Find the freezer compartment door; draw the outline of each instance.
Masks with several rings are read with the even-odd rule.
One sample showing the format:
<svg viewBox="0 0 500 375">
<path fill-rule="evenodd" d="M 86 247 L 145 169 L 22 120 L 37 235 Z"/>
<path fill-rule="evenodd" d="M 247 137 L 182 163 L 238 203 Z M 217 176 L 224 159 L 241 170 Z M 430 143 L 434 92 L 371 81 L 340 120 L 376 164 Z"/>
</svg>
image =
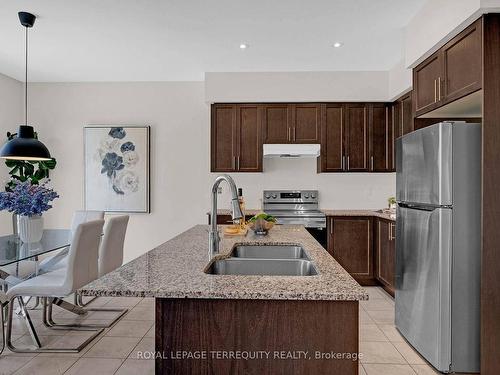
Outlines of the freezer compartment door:
<svg viewBox="0 0 500 375">
<path fill-rule="evenodd" d="M 397 328 L 413 347 L 436 368 L 443 372 L 450 371 L 451 355 L 451 253 L 452 231 L 452 210 L 445 208 L 436 208 L 431 210 L 410 208 L 397 206 L 396 242 L 395 309 L 396 307 L 395 323 Z"/>
<path fill-rule="evenodd" d="M 452 123 L 439 123 L 410 133 L 400 138 L 396 142 L 396 197 L 399 202 L 411 202 L 432 205 L 452 205 Z"/>
</svg>

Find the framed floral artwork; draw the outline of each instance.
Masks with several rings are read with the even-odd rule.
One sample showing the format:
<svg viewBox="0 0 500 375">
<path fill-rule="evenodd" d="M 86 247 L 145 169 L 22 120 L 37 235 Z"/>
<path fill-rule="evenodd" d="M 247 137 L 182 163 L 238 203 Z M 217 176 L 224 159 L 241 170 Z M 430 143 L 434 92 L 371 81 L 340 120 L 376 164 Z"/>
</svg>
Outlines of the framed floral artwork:
<svg viewBox="0 0 500 375">
<path fill-rule="evenodd" d="M 150 126 L 90 126 L 84 128 L 85 192 L 85 210 L 98 210 L 108 212 L 131 212 L 150 213 Z"/>
</svg>

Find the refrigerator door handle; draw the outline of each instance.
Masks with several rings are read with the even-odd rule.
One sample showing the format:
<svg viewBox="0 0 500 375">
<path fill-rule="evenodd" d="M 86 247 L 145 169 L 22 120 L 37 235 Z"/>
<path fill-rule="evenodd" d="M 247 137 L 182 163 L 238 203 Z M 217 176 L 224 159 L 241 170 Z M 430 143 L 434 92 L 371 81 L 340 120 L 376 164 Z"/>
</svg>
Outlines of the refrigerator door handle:
<svg viewBox="0 0 500 375">
<path fill-rule="evenodd" d="M 451 206 L 440 206 L 430 205 L 418 204 L 406 202 L 397 202 L 398 206 L 403 208 L 407 208 L 424 211 L 433 211 L 438 208 L 451 208 Z"/>
</svg>

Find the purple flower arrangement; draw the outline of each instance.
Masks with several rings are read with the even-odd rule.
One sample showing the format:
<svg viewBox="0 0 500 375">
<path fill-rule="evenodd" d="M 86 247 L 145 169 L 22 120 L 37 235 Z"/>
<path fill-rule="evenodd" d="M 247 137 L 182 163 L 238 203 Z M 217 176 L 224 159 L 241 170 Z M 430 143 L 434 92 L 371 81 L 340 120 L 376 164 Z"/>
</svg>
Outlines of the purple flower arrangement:
<svg viewBox="0 0 500 375">
<path fill-rule="evenodd" d="M 44 212 L 52 208 L 51 202 L 60 196 L 52 189 L 47 187 L 45 183 L 38 185 L 33 185 L 29 179 L 28 181 L 16 183 L 10 192 L 0 192 L 0 210 L 6 210 L 18 215 L 31 217 L 40 215 Z"/>
</svg>

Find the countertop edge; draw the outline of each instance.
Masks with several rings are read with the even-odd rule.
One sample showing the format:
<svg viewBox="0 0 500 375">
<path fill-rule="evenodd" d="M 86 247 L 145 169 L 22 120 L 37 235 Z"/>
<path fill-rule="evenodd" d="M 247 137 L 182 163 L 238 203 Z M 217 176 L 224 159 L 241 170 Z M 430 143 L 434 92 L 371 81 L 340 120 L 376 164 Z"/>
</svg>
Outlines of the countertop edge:
<svg viewBox="0 0 500 375">
<path fill-rule="evenodd" d="M 327 216 L 360 216 L 375 217 L 391 221 L 396 221 L 396 217 L 391 217 L 389 214 L 381 212 L 377 212 L 381 209 L 329 209 L 319 208 Z M 245 215 L 255 215 L 263 211 L 260 209 L 245 209 Z M 230 215 L 231 213 L 229 209 L 218 209 L 217 212 L 218 215 Z M 206 214 L 210 216 L 210 212 L 207 211 Z"/>
</svg>

